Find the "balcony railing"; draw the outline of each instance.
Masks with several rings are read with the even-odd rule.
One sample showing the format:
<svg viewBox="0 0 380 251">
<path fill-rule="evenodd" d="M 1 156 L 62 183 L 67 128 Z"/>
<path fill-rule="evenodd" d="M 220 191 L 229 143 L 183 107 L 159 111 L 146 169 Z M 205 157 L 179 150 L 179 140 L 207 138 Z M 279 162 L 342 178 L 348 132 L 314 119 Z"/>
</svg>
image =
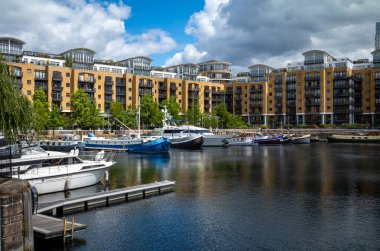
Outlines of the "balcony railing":
<svg viewBox="0 0 380 251">
<path fill-rule="evenodd" d="M 80 82 L 95 83 L 95 79 L 93 77 L 89 77 L 79 76 L 78 79 L 79 83 Z"/>
<path fill-rule="evenodd" d="M 60 102 L 62 99 L 62 95 L 57 93 L 54 93 L 52 96 L 53 103 L 54 102 Z"/>
</svg>

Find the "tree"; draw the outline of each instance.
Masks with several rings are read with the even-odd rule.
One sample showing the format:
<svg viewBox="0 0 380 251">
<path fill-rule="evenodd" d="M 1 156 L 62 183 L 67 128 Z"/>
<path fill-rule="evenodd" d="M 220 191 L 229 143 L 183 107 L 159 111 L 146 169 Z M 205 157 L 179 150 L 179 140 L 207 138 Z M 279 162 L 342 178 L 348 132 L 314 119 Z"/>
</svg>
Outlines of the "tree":
<svg viewBox="0 0 380 251">
<path fill-rule="evenodd" d="M 240 129 L 247 128 L 247 126 L 240 116 L 232 114 L 230 114 L 228 118 L 227 127 L 227 128 L 236 129 Z"/>
<path fill-rule="evenodd" d="M 135 109 L 131 106 L 129 106 L 126 111 L 125 116 L 126 114 L 126 120 L 125 118 L 126 123 L 125 124 L 130 128 L 136 128 L 137 126 L 137 110 Z"/>
<path fill-rule="evenodd" d="M 144 95 L 141 99 L 141 112 L 140 117 L 142 121 L 147 123 L 150 126 L 161 126 L 162 124 L 163 114 L 160 110 L 157 103 L 154 101 L 152 96 L 150 95 Z"/>
<path fill-rule="evenodd" d="M 48 126 L 53 129 L 53 136 L 54 134 L 54 130 L 59 127 L 62 127 L 67 125 L 67 122 L 65 116 L 61 114 L 61 113 L 57 105 L 54 105 L 49 115 L 49 119 Z"/>
<path fill-rule="evenodd" d="M 196 101 L 192 107 L 188 109 L 188 111 L 186 115 L 186 118 L 189 123 L 193 125 L 197 125 L 201 118 L 202 114 L 200 110 L 199 103 L 197 102 Z"/>
<path fill-rule="evenodd" d="M 118 101 L 112 101 L 110 104 L 110 113 L 111 117 L 115 120 L 115 124 L 118 124 L 117 120 L 118 120 L 125 124 L 126 120 L 125 111 L 123 104 L 122 104 Z"/>
<path fill-rule="evenodd" d="M 176 101 L 175 97 L 171 96 L 170 98 L 163 101 L 162 104 L 164 107 L 165 105 L 167 109 L 169 114 L 174 118 L 172 119 L 179 120 L 180 118 L 179 113 L 181 112 L 181 108 L 180 106 Z"/>
<path fill-rule="evenodd" d="M 227 105 L 224 103 L 220 103 L 213 111 L 213 115 L 218 117 L 218 126 L 222 128 L 226 128 L 227 126 L 228 120 L 230 113 L 228 112 Z"/>
<path fill-rule="evenodd" d="M 72 67 L 73 63 L 72 58 L 68 56 L 65 56 L 64 58 L 65 62 L 65 66 L 68 67 Z"/>
<path fill-rule="evenodd" d="M 78 89 L 76 92 L 71 95 L 71 106 L 73 110 L 72 119 L 73 124 L 79 127 L 95 128 L 104 125 L 105 123 L 104 119 L 100 115 L 100 111 L 96 107 L 96 105 L 93 101 L 92 103 L 90 98 L 82 89 Z"/>
<path fill-rule="evenodd" d="M 46 95 L 45 91 L 41 88 L 38 88 L 33 95 L 33 127 L 37 134 L 40 134 L 43 129 L 47 129 L 48 128 L 49 120 L 49 106 Z"/>
<path fill-rule="evenodd" d="M 17 139 L 19 134 L 26 134 L 31 127 L 32 119 L 32 108 L 31 104 L 27 98 L 21 92 L 19 88 L 14 85 L 13 80 L 14 79 L 11 73 L 14 70 L 8 66 L 0 60 L 0 131 L 4 136 L 8 143 L 13 144 Z"/>
<path fill-rule="evenodd" d="M 218 123 L 218 117 L 211 114 L 202 114 L 202 126 L 208 128 L 217 128 L 219 126 Z"/>
</svg>

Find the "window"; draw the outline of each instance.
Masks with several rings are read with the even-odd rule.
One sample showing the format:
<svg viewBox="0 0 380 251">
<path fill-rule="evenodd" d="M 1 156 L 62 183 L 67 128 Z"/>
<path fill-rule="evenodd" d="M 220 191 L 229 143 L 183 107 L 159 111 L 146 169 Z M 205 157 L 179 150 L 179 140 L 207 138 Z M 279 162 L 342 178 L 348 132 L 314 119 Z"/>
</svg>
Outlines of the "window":
<svg viewBox="0 0 380 251">
<path fill-rule="evenodd" d="M 298 86 L 302 86 L 302 82 L 300 82 L 299 81 Z"/>
<path fill-rule="evenodd" d="M 330 101 L 330 98 L 327 98 L 326 101 Z"/>
<path fill-rule="evenodd" d="M 330 93 L 331 91 L 331 89 L 326 89 L 326 93 Z"/>
<path fill-rule="evenodd" d="M 128 100 L 132 100 L 132 97 L 129 97 Z"/>
<path fill-rule="evenodd" d="M 301 111 L 303 109 L 300 107 L 298 107 L 298 110 Z"/>
<path fill-rule="evenodd" d="M 269 84 L 269 88 L 272 88 L 272 84 Z"/>
<path fill-rule="evenodd" d="M 366 102 L 370 102 L 370 98 L 368 98 L 367 97 Z"/>
<path fill-rule="evenodd" d="M 66 87 L 70 87 L 70 83 L 66 83 Z"/>
<path fill-rule="evenodd" d="M 66 107 L 70 107 L 71 104 L 70 103 L 66 103 Z"/>
<path fill-rule="evenodd" d="M 132 90 L 132 88 L 128 88 L 128 91 L 131 92 Z"/>
<path fill-rule="evenodd" d="M 31 91 L 29 90 L 27 90 L 27 95 L 30 96 L 31 95 Z"/>
<path fill-rule="evenodd" d="M 181 92 L 179 92 L 179 95 L 181 95 Z"/>
<path fill-rule="evenodd" d="M 302 91 L 298 91 L 298 94 L 301 95 L 302 95 Z"/>
<path fill-rule="evenodd" d="M 101 109 L 101 104 L 98 104 L 98 109 Z"/>
<path fill-rule="evenodd" d="M 98 89 L 101 90 L 101 85 L 98 85 Z"/>
<path fill-rule="evenodd" d="M 367 110 L 370 110 L 370 107 L 366 107 Z"/>
<path fill-rule="evenodd" d="M 31 69 L 27 69 L 27 74 L 31 74 Z"/>
<path fill-rule="evenodd" d="M 101 99 L 101 95 L 99 93 L 98 98 L 99 99 Z"/>
<path fill-rule="evenodd" d="M 101 80 L 101 76 L 99 74 L 98 79 L 99 80 Z"/>
<path fill-rule="evenodd" d="M 70 77 L 70 73 L 66 73 L 66 77 Z"/>
<path fill-rule="evenodd" d="M 27 85 L 31 85 L 31 80 L 27 80 Z"/>
<path fill-rule="evenodd" d="M 330 85 L 330 81 L 327 81 L 327 85 Z"/>
<path fill-rule="evenodd" d="M 269 108 L 269 111 L 272 111 L 272 108 Z"/>
<path fill-rule="evenodd" d="M 331 72 L 328 71 L 327 74 L 329 77 L 331 74 Z"/>
<path fill-rule="evenodd" d="M 272 100 L 269 100 L 269 103 L 272 104 Z"/>
<path fill-rule="evenodd" d="M 272 96 L 272 93 L 269 93 L 269 96 Z"/>
<path fill-rule="evenodd" d="M 70 97 L 70 93 L 66 93 L 66 97 Z"/>
<path fill-rule="evenodd" d="M 332 108 L 329 106 L 327 106 L 327 109 L 330 110 Z"/>
</svg>

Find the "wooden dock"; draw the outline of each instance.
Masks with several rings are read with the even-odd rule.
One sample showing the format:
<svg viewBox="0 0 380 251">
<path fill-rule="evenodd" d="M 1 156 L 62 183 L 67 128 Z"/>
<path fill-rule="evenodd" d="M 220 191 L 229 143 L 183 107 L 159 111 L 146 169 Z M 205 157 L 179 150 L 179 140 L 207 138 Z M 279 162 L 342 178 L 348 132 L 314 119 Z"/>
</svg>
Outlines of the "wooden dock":
<svg viewBox="0 0 380 251">
<path fill-rule="evenodd" d="M 52 238 L 61 237 L 64 235 L 64 220 L 44 215 L 38 214 L 34 214 L 36 215 L 32 215 L 33 228 L 34 236 L 44 239 L 48 239 Z M 73 232 L 85 229 L 87 228 L 87 226 L 83 224 L 77 223 L 74 222 L 74 226 L 73 227 L 71 222 L 67 222 L 66 224 L 66 228 L 70 230 L 71 230 L 72 228 Z"/>
<path fill-rule="evenodd" d="M 102 205 L 109 206 L 110 203 L 115 202 L 119 202 L 123 201 L 128 202 L 129 199 L 144 198 L 148 195 L 159 194 L 174 191 L 175 181 L 166 181 L 157 182 L 124 188 L 106 191 L 67 199 L 53 202 L 43 203 L 38 203 L 37 214 L 52 211 L 54 215 L 63 215 L 63 211 L 68 210 L 73 210 L 81 208 L 87 210 L 91 207 Z"/>
</svg>

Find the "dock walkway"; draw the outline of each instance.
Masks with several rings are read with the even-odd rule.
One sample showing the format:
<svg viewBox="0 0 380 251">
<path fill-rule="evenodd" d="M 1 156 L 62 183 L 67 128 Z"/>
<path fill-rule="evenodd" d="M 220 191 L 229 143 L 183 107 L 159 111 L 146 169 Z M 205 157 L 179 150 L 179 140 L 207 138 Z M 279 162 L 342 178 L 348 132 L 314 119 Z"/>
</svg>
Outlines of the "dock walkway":
<svg viewBox="0 0 380 251">
<path fill-rule="evenodd" d="M 120 201 L 122 200 L 128 202 L 128 200 L 133 198 L 140 197 L 145 198 L 146 195 L 153 194 L 159 194 L 166 192 L 173 191 L 175 183 L 175 181 L 166 181 L 157 182 L 135 186 L 101 192 L 67 199 L 53 202 L 41 203 L 38 204 L 37 211 L 38 214 L 50 211 L 53 211 L 53 214 L 58 215 L 62 215 L 64 210 L 70 210 L 80 208 L 84 208 L 84 210 L 88 210 L 89 207 L 100 205 L 100 204 L 108 206 L 112 202 Z"/>
<path fill-rule="evenodd" d="M 62 237 L 64 233 L 63 228 L 64 230 L 64 220 L 44 215 L 38 214 L 34 214 L 36 215 L 32 215 L 33 229 L 34 234 L 35 236 L 43 239 L 47 239 L 59 237 Z M 87 228 L 87 226 L 83 224 L 77 223 L 74 222 L 73 231 L 73 232 L 85 229 Z M 72 225 L 71 221 L 66 223 L 67 229 L 71 229 Z"/>
</svg>

